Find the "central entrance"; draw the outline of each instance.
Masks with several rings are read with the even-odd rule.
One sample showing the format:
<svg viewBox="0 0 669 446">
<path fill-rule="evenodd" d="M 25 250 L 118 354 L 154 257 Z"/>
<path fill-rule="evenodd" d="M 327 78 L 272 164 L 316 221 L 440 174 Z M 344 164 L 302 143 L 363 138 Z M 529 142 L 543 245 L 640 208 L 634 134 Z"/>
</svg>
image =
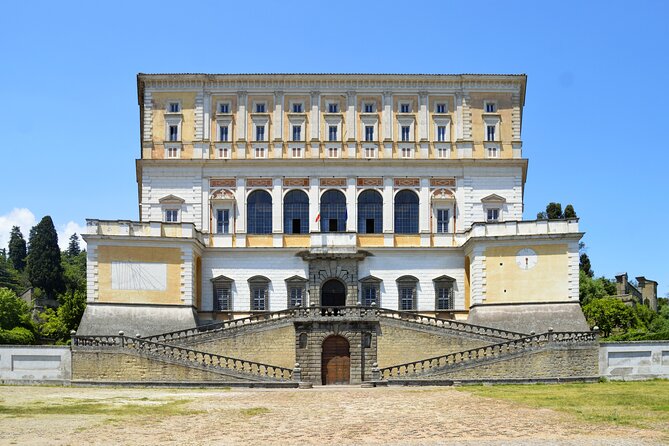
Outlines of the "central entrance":
<svg viewBox="0 0 669 446">
<path fill-rule="evenodd" d="M 349 384 L 350 380 L 350 349 L 349 342 L 343 336 L 331 336 L 326 338 L 322 345 L 322 355 L 321 372 L 323 385 L 336 384 Z"/>
<path fill-rule="evenodd" d="M 321 295 L 321 305 L 324 307 L 331 307 L 346 306 L 346 288 L 343 283 L 336 279 L 331 279 L 322 284 Z"/>
</svg>

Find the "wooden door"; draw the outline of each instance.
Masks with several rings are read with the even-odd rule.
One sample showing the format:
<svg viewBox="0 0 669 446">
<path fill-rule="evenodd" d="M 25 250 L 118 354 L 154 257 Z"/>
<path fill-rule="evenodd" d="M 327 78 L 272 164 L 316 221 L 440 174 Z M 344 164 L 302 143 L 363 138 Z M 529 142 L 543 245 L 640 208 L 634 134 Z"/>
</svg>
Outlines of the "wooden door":
<svg viewBox="0 0 669 446">
<path fill-rule="evenodd" d="M 350 381 L 350 354 L 349 343 L 344 337 L 338 336 L 331 336 L 324 341 L 322 347 L 322 382 L 324 385 L 333 384 L 348 384 Z"/>
</svg>

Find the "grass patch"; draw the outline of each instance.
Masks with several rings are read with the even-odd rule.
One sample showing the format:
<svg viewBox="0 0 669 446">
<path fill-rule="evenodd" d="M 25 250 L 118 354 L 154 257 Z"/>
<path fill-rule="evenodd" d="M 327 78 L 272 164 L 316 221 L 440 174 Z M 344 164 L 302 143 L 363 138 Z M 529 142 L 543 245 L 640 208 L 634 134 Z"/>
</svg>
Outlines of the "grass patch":
<svg viewBox="0 0 669 446">
<path fill-rule="evenodd" d="M 609 423 L 621 426 L 630 426 L 662 432 L 669 437 L 669 382 L 664 380 L 637 382 L 624 382 L 616 381 L 587 384 L 527 385 L 509 385 L 461 387 L 457 389 L 481 396 L 514 401 L 531 407 L 552 409 L 571 414 L 586 422 L 599 423 Z"/>
<path fill-rule="evenodd" d="M 191 414 L 201 412 L 187 409 L 183 406 L 192 400 L 185 399 L 166 401 L 155 401 L 148 403 L 115 403 L 111 401 L 99 400 L 79 400 L 68 398 L 60 402 L 48 404 L 40 401 L 18 405 L 0 405 L 0 415 L 15 417 L 29 417 L 41 415 L 94 415 L 117 416 L 154 416 L 159 415 L 166 416 Z"/>
<path fill-rule="evenodd" d="M 240 411 L 242 415 L 249 417 L 261 415 L 269 413 L 270 411 L 268 408 L 264 407 L 252 407 L 254 408 L 243 409 Z"/>
</svg>

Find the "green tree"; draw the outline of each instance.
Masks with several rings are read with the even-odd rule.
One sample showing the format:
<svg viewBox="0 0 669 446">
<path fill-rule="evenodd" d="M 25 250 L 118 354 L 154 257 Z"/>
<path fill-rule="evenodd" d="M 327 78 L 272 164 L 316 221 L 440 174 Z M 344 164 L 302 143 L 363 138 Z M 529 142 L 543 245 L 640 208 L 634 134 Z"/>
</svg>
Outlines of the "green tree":
<svg viewBox="0 0 669 446">
<path fill-rule="evenodd" d="M 582 305 L 585 305 L 595 299 L 600 299 L 604 297 L 616 295 L 616 286 L 614 282 L 604 277 L 595 278 L 587 276 L 586 272 L 581 269 L 579 272 L 579 299 Z"/>
<path fill-rule="evenodd" d="M 15 292 L 19 292 L 20 284 L 20 278 L 18 273 L 13 267 L 10 261 L 0 256 L 0 288 L 6 288 L 14 291 Z"/>
<path fill-rule="evenodd" d="M 18 226 L 13 226 L 10 234 L 9 249 L 9 258 L 12 263 L 14 268 L 18 271 L 23 271 L 26 265 L 27 249 L 26 242 L 20 229 Z"/>
<path fill-rule="evenodd" d="M 35 342 L 35 327 L 33 323 L 30 308 L 27 303 L 17 297 L 14 292 L 6 288 L 0 288 L 0 344 L 31 344 Z"/>
<path fill-rule="evenodd" d="M 564 218 L 562 211 L 562 208 L 561 203 L 559 203 L 552 202 L 547 205 L 546 210 L 546 214 L 548 219 L 560 219 Z"/>
<path fill-rule="evenodd" d="M 64 273 L 65 293 L 71 297 L 73 296 L 75 292 L 86 293 L 86 251 L 81 251 L 75 255 L 71 255 L 68 253 L 62 256 L 62 264 Z"/>
<path fill-rule="evenodd" d="M 71 235 L 69 239 L 69 243 L 67 251 L 67 255 L 71 257 L 74 257 L 79 255 L 81 251 L 79 241 L 79 236 L 75 233 Z"/>
<path fill-rule="evenodd" d="M 563 218 L 568 219 L 569 219 L 577 218 L 576 212 L 571 204 L 568 204 L 565 208 L 563 216 Z"/>
<path fill-rule="evenodd" d="M 636 318 L 633 309 L 614 297 L 605 297 L 598 299 L 594 299 L 583 307 L 583 312 L 588 322 L 592 326 L 598 326 L 604 337 L 608 337 L 616 329 L 626 330 L 635 326 Z"/>
<path fill-rule="evenodd" d="M 29 240 L 29 249 L 27 265 L 28 277 L 33 286 L 41 288 L 48 297 L 55 297 L 56 294 L 64 291 L 65 287 L 63 276 L 63 268 L 61 262 L 61 253 L 58 244 L 58 238 L 52 220 L 50 216 L 45 216 L 36 226 L 31 229 Z"/>
<path fill-rule="evenodd" d="M 591 267 L 591 263 L 589 258 L 587 254 L 585 253 L 581 253 L 579 259 L 579 267 L 580 271 L 584 272 L 589 278 L 593 277 L 594 273 Z"/>
<path fill-rule="evenodd" d="M 77 290 L 72 296 L 68 293 L 59 297 L 61 304 L 56 310 L 49 308 L 40 314 L 40 334 L 44 338 L 59 342 L 66 342 L 70 337 L 70 331 L 77 330 L 86 306 L 86 294 Z"/>
</svg>

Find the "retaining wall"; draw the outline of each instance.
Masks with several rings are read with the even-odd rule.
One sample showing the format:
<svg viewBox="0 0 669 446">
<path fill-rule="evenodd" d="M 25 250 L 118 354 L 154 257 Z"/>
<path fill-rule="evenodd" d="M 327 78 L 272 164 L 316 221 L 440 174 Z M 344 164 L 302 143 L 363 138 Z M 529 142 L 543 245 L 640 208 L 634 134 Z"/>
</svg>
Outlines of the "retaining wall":
<svg viewBox="0 0 669 446">
<path fill-rule="evenodd" d="M 608 342 L 600 344 L 599 357 L 599 372 L 602 377 L 617 380 L 640 380 L 656 378 L 669 378 L 669 341 L 634 341 L 632 342 Z"/>
<path fill-rule="evenodd" d="M 68 383 L 71 379 L 71 352 L 69 346 L 0 346 L 0 383 L 4 384 L 17 383 L 25 384 L 54 383 Z"/>
</svg>

